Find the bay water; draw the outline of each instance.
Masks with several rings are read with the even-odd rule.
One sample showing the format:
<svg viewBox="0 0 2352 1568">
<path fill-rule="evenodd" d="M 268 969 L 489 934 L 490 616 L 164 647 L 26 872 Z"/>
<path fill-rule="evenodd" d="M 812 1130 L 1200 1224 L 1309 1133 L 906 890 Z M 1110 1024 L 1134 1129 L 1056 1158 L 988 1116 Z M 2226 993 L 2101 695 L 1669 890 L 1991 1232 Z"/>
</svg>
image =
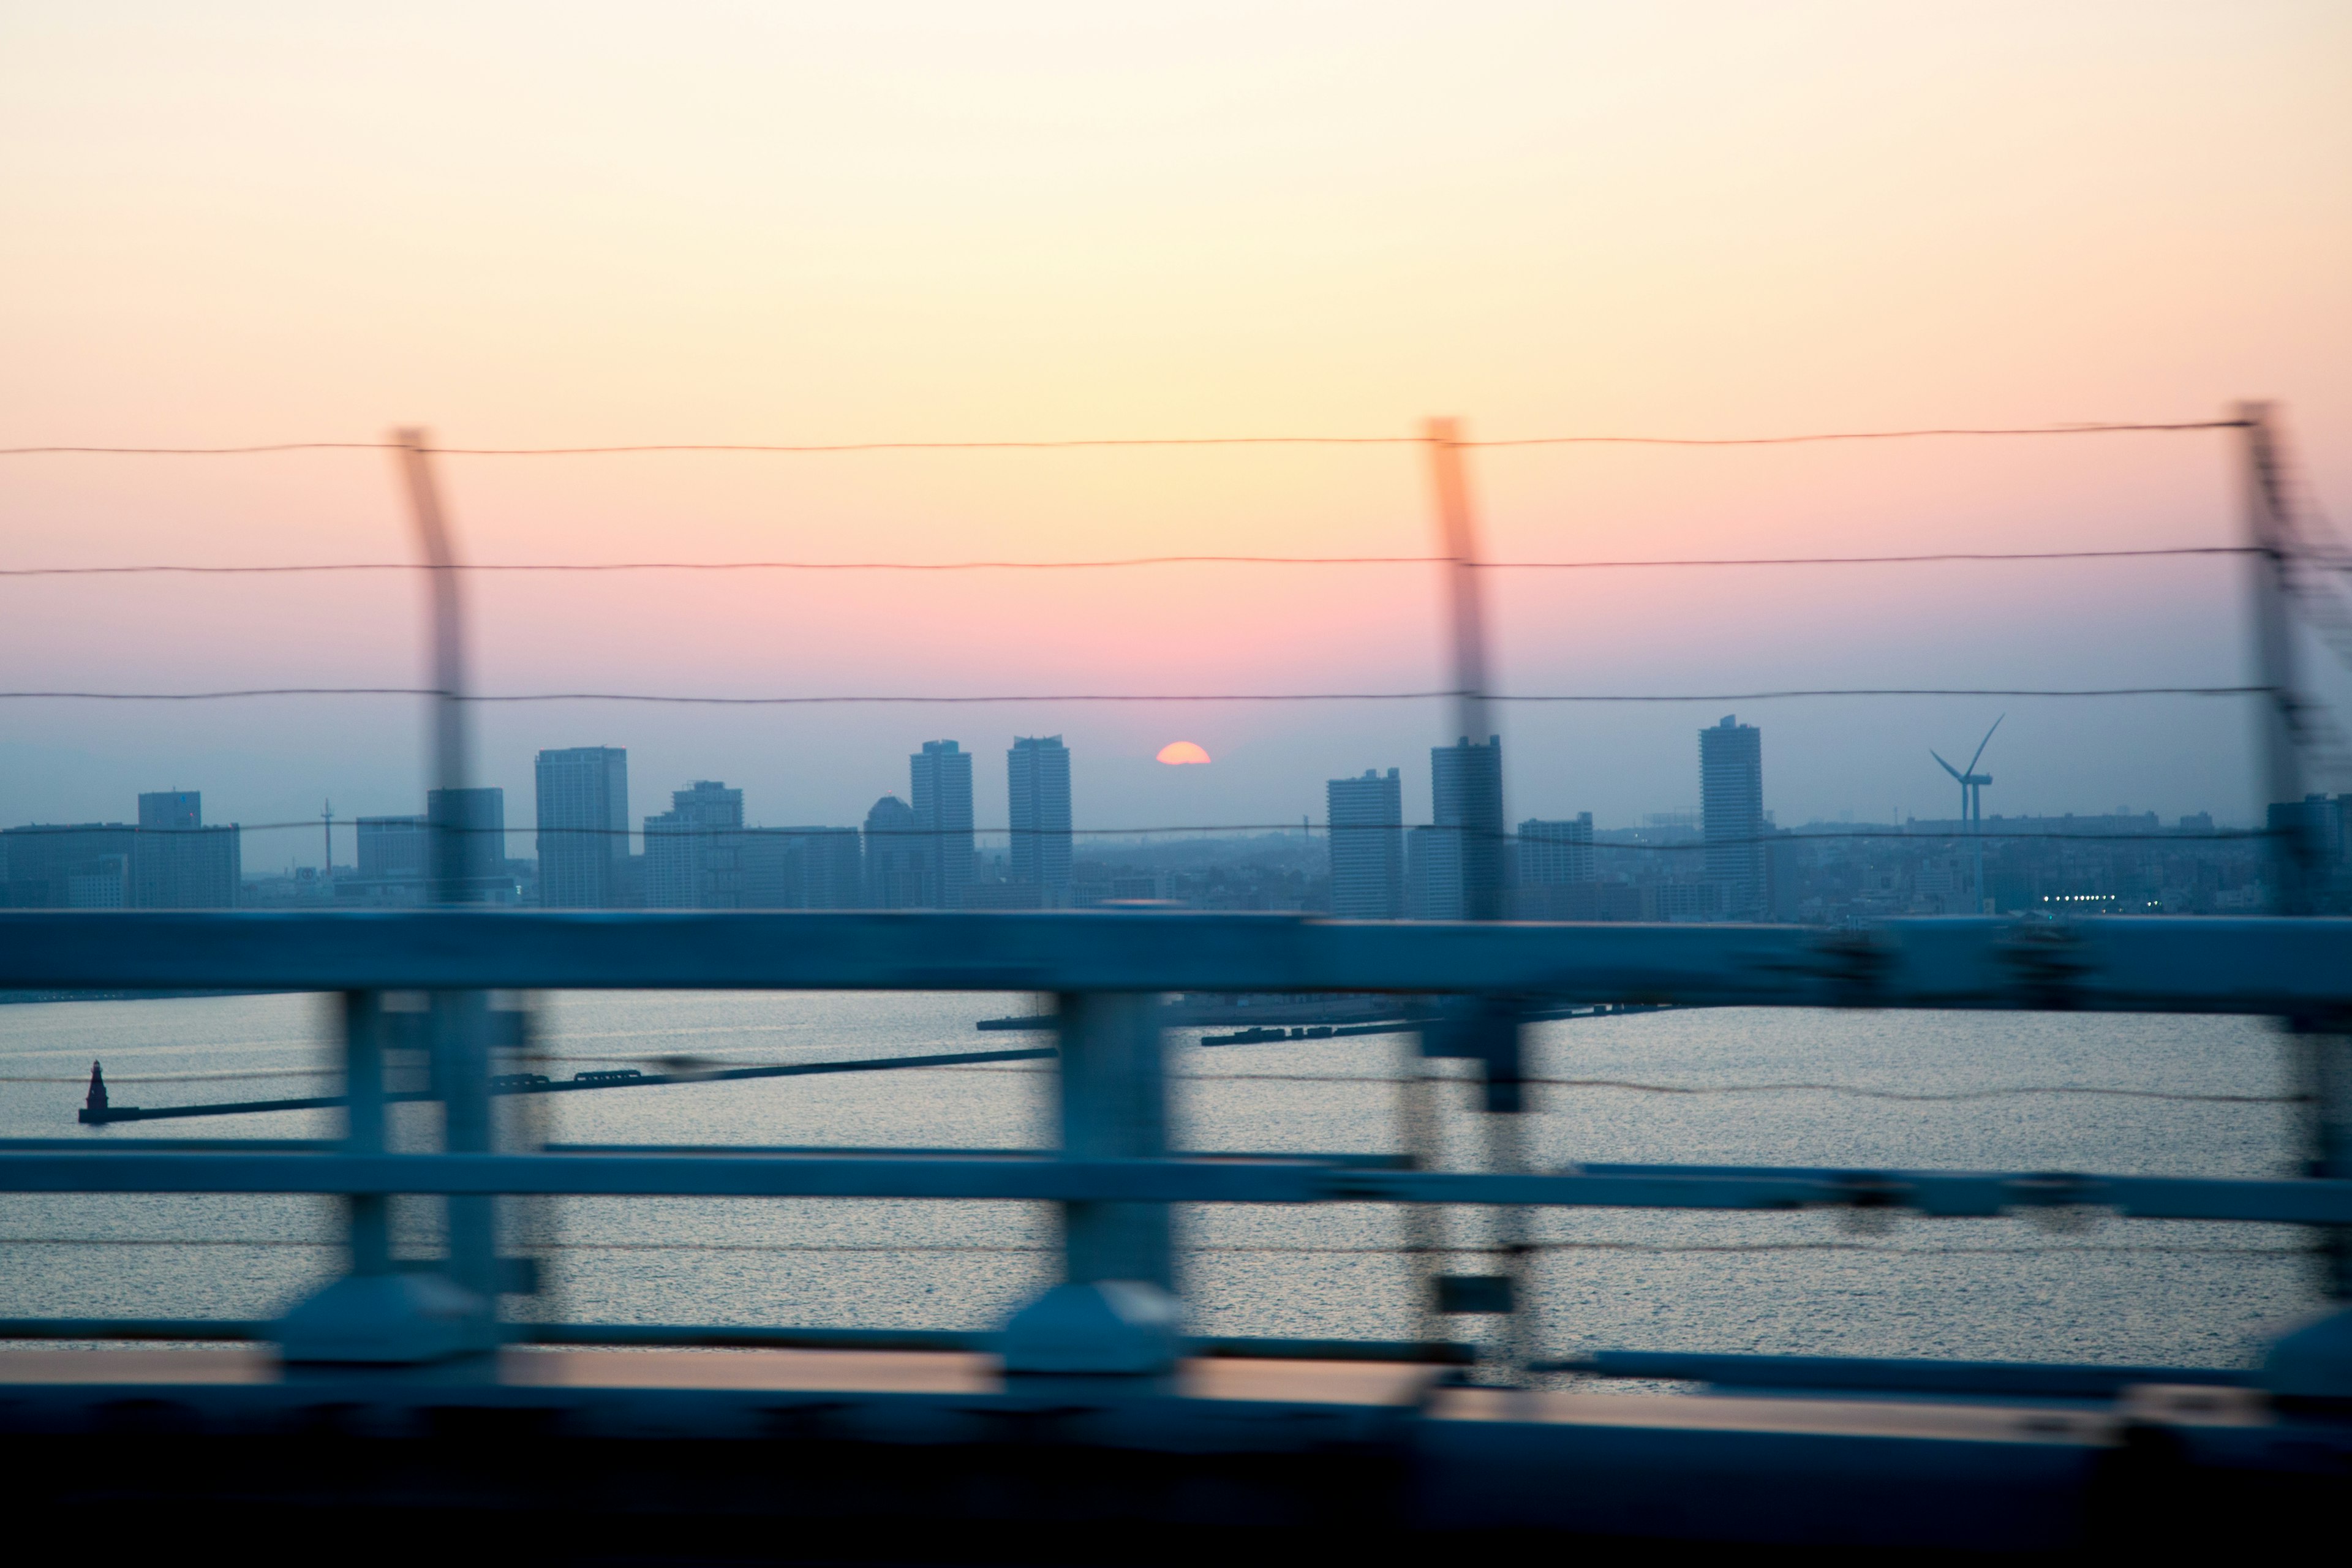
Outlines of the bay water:
<svg viewBox="0 0 2352 1568">
<path fill-rule="evenodd" d="M 2295 1161 L 2284 1037 L 2264 1020 L 2149 1016 L 1709 1009 L 1535 1025 L 1528 1073 L 1573 1082 L 1538 1087 L 1518 1126 L 1530 1161 L 1703 1163 L 2249 1176 L 2287 1174 Z M 2242 1365 L 2318 1300 L 2305 1233 L 2285 1227 L 2136 1220 L 2064 1212 L 2053 1222 L 1892 1216 L 1859 1229 L 1851 1212 L 1731 1214 L 1591 1210 L 1538 1215 L 1540 1349 L 1550 1355 L 1611 1348 Z M 541 1260 L 542 1290 L 507 1303 L 515 1315 L 570 1321 L 989 1329 L 1054 1279 L 1055 1215 L 1041 1205 L 854 1200 L 556 1199 L 509 1203 L 507 1245 Z M 75 1120 L 92 1060 L 102 1060 L 117 1104 L 157 1105 L 337 1093 L 333 997 L 252 995 L 0 1006 L 0 1137 L 337 1137 L 339 1110 L 79 1127 Z M 0 1194 L 0 1316 L 270 1317 L 341 1266 L 339 1203 L 310 1197 Z M 1050 1061 L 509 1097 L 499 1106 L 518 1135 L 551 1142 L 1045 1149 L 1054 1142 Z M 994 994 L 564 993 L 532 998 L 534 1069 L 554 1076 L 679 1058 L 735 1067 L 1044 1044 L 1045 1035 L 975 1033 L 974 1021 L 1043 1003 Z M 1178 1211 L 1184 1299 L 1197 1333 L 1392 1338 L 1419 1331 L 1400 1215 L 1378 1205 L 1188 1206 Z M 1399 1147 L 1398 1075 L 1410 1035 L 1205 1048 L 1199 1030 L 1171 1030 L 1168 1051 L 1180 1148 L 1377 1152 Z M 1447 1163 L 1480 1165 L 1486 1128 L 1467 1083 L 1436 1091 Z M 399 1250 L 427 1257 L 437 1244 L 436 1205 L 396 1201 Z M 395 1107 L 395 1144 L 431 1147 L 437 1108 Z M 1444 1242 L 1473 1249 L 1488 1237 L 1485 1215 L 1446 1214 Z M 1474 1273 L 1491 1265 L 1467 1250 L 1444 1267 Z"/>
</svg>

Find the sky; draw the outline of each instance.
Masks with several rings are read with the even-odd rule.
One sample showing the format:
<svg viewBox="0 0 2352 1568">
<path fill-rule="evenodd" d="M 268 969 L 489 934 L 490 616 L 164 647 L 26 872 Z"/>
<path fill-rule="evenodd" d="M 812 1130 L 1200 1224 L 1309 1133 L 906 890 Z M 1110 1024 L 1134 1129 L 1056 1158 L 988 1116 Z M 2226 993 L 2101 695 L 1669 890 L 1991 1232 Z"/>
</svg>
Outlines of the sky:
<svg viewBox="0 0 2352 1568">
<path fill-rule="evenodd" d="M 2217 418 L 2238 399 L 2273 400 L 2307 496 L 2352 515 L 2352 12 L 2335 5 L 993 5 L 16 6 L 0 14 L 0 446 L 368 442 L 411 425 L 454 447 L 1411 435 L 1439 415 L 1487 439 L 1599 434 L 1712 436 Z M 1451 687 L 1441 574 L 1411 564 L 1001 572 L 477 576 L 466 584 L 473 689 L 796 695 L 1416 691 Z M 1352 447 L 438 458 L 460 554 L 474 562 L 1061 559 L 1181 553 L 1427 555 L 1438 548 L 1426 452 L 1408 441 Z M 2251 680 L 2243 563 L 2212 557 L 2130 563 L 1486 573 L 1494 688 L 1508 693 L 1715 694 L 1801 687 L 2223 685 Z M 2231 544 L 2242 532 L 2237 439 L 2214 432 L 1759 447 L 1487 447 L 1467 454 L 1482 553 L 1520 562 Z M 1087 829 L 1320 820 L 1324 779 L 1402 766 L 1409 815 L 1428 811 L 1426 748 L 1454 739 L 1444 702 L 1087 704 L 782 708 L 484 705 L 473 712 L 478 773 L 525 826 L 538 747 L 625 744 L 637 816 L 698 778 L 723 779 L 763 824 L 856 823 L 927 739 L 978 752 L 979 820 L 1001 824 L 1010 738 L 1060 732 L 1073 748 L 1076 819 Z M 1696 730 L 1730 711 L 1763 728 L 1767 801 L 1780 821 L 1953 813 L 1958 792 L 1927 752 L 1965 755 L 1997 716 L 1988 813 L 2259 811 L 2243 700 L 1963 698 L 1501 706 L 1510 816 L 1593 814 L 1604 827 L 1697 805 Z M 426 717 L 415 699 L 374 697 L 178 704 L 0 700 L 0 822 L 125 819 L 142 789 L 201 788 L 208 819 L 258 823 L 421 809 Z M 425 682 L 423 585 L 391 572 L 352 576 L 0 578 L 0 689 L 158 691 Z M 202 458 L 0 457 L 0 566 L 410 561 L 416 545 L 383 452 Z M 317 860 L 316 831 L 247 839 L 248 870 Z M 2343 668 L 2310 642 L 2304 672 L 2342 708 Z M 1210 767 L 1156 765 L 1171 740 L 1204 745 Z"/>
</svg>

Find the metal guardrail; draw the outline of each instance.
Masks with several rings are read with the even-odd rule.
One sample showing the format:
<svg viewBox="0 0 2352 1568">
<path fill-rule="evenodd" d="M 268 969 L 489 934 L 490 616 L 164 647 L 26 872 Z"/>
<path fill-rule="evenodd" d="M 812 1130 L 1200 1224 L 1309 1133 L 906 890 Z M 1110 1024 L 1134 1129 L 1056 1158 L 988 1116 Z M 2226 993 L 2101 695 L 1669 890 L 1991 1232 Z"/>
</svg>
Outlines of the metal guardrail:
<svg viewBox="0 0 2352 1568">
<path fill-rule="evenodd" d="M 1281 915 L 1107 911 L 1066 913 L 495 911 L 458 910 L 320 913 L 0 912 L 0 989 L 217 988 L 310 990 L 856 989 L 1098 993 L 1348 991 L 1762 1006 L 2020 1008 L 2333 1016 L 2352 1014 L 2352 919 L 2107 917 L 2063 925 L 1966 917 L 1898 921 L 1874 931 L 1828 933 L 1793 926 L 1354 922 Z"/>
<path fill-rule="evenodd" d="M 1929 919 L 1839 934 L 1786 927 L 1361 923 L 1279 916 L 1174 913 L 571 913 L 458 910 L 326 913 L 0 913 L 0 987 L 296 989 L 342 992 L 349 1137 L 338 1145 L 147 1141 L 120 1148 L 0 1144 L 0 1192 L 343 1194 L 350 1201 L 352 1273 L 268 1329 L 290 1359 L 415 1361 L 475 1352 L 544 1331 L 559 1342 L 673 1342 L 691 1331 L 728 1343 L 866 1342 L 858 1330 L 534 1328 L 495 1321 L 502 1279 L 493 1201 L 520 1194 L 1043 1201 L 1062 1205 L 1066 1279 L 988 1339 L 1016 1373 L 1153 1373 L 1209 1343 L 1181 1335 L 1169 1204 L 1481 1205 L 1497 1211 L 1507 1276 L 1423 1280 L 1512 1315 L 1510 1360 L 1537 1370 L 1524 1215 L 1536 1207 L 1780 1210 L 1828 1205 L 1959 1216 L 2098 1205 L 2129 1217 L 2242 1221 L 2352 1230 L 2352 1179 L 2252 1180 L 2034 1173 L 1659 1165 L 1529 1170 L 1517 1161 L 1518 1020 L 1547 999 L 1714 1005 L 2081 1010 L 2284 1016 L 2306 1037 L 2352 1021 L 2352 920 L 2107 919 L 2055 926 L 1988 919 Z M 1055 993 L 1060 1151 L 628 1150 L 496 1152 L 488 1110 L 501 1029 L 479 994 L 490 991 L 651 988 L 982 990 Z M 1345 991 L 1471 997 L 1432 1008 L 1423 1051 L 1479 1063 L 1497 1168 L 1466 1173 L 1358 1157 L 1185 1155 L 1170 1151 L 1157 992 Z M 442 1153 L 389 1153 L 384 1145 L 384 1055 L 396 1038 L 427 1045 L 447 1131 Z M 449 1256 L 437 1274 L 391 1259 L 384 1203 L 391 1194 L 437 1194 L 449 1205 Z M 1239 1341 L 1224 1353 L 1452 1357 L 1431 1308 L 1417 1339 L 1384 1346 Z M 393 1028 L 393 1006 L 427 1016 Z"/>
<path fill-rule="evenodd" d="M 2124 1217 L 2326 1226 L 2352 1225 L 2352 1181 L 1667 1166 L 1522 1173 L 1363 1170 L 1305 1160 L 988 1158 L 772 1155 L 390 1154 L 0 1152 L 0 1192 L 101 1193 L 809 1197 L 1079 1203 L 1298 1205 L 1366 1203 L 1486 1206 L 1780 1211 L 1821 1206 L 1909 1209 L 1934 1217 L 1982 1217 L 2075 1205 L 2111 1207 Z"/>
</svg>

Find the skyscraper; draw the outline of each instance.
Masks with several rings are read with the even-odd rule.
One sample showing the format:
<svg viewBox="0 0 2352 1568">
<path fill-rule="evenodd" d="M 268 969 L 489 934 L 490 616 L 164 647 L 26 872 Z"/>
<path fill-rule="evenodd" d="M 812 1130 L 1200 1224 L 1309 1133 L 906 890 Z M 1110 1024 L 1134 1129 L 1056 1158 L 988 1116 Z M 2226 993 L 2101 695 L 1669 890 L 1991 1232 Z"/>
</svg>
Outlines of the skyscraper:
<svg viewBox="0 0 2352 1568">
<path fill-rule="evenodd" d="M 1459 868 L 1459 919 L 1496 920 L 1505 917 L 1506 844 L 1502 784 L 1502 755 L 1498 735 L 1483 745 L 1475 745 L 1465 736 L 1454 746 L 1432 748 L 1433 819 L 1449 847 L 1430 858 L 1433 868 L 1448 855 Z M 1433 908 L 1446 902 L 1444 888 L 1433 886 Z M 1438 872 L 1444 881 L 1454 879 L 1448 874 Z"/>
<path fill-rule="evenodd" d="M 152 909 L 226 909 L 236 906 L 241 889 L 241 832 L 236 826 L 206 827 L 203 825 L 200 792 L 169 791 L 139 795 L 139 833 L 129 860 L 130 879 L 129 900 L 134 907 Z"/>
<path fill-rule="evenodd" d="M 1701 795 L 1706 878 L 1717 889 L 1719 909 L 1726 919 L 1745 920 L 1762 918 L 1768 884 L 1759 729 L 1737 723 L 1735 715 L 1726 715 L 1717 725 L 1700 731 Z"/>
<path fill-rule="evenodd" d="M 1369 769 L 1359 778 L 1331 780 L 1327 782 L 1327 812 L 1332 913 L 1338 918 L 1393 919 L 1404 913 L 1405 872 L 1400 770 L 1391 767 L 1385 776 Z"/>
<path fill-rule="evenodd" d="M 1007 753 L 1009 805 L 1011 827 L 1010 880 L 1039 888 L 1042 907 L 1055 907 L 1067 903 L 1072 863 L 1072 805 L 1069 753 L 1058 735 L 1041 738 L 1016 738 Z"/>
<path fill-rule="evenodd" d="M 715 781 L 697 781 L 689 789 L 674 791 L 672 810 L 645 818 L 646 903 L 648 908 L 715 909 L 740 907 L 741 894 L 742 792 Z"/>
<path fill-rule="evenodd" d="M 864 825 L 864 856 L 865 907 L 876 909 L 918 908 L 922 900 L 924 847 L 914 810 L 896 795 L 884 795 L 868 811 Z"/>
<path fill-rule="evenodd" d="M 629 851 L 629 829 L 626 751 L 614 746 L 541 750 L 535 766 L 537 838 L 541 903 L 547 908 L 594 909 L 618 907 Z"/>
<path fill-rule="evenodd" d="M 923 851 L 921 903 L 931 908 L 960 909 L 973 877 L 973 828 L 971 757 L 951 741 L 925 742 L 920 752 L 910 756 L 912 805 Z"/>
</svg>

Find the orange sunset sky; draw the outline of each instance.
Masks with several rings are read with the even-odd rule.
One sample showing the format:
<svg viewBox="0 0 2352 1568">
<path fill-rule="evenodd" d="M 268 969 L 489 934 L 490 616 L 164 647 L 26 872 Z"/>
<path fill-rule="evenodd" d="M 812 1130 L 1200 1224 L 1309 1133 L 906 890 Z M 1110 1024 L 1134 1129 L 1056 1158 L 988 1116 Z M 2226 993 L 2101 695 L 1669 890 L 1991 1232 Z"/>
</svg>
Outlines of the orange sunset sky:
<svg viewBox="0 0 2352 1568">
<path fill-rule="evenodd" d="M 2352 11 L 2337 4 L 1951 5 L 18 5 L 0 15 L 0 446 L 369 440 L 412 422 L 455 447 L 1412 433 L 1427 415 L 1458 415 L 1473 435 L 1700 434 L 2214 418 L 2232 398 L 2277 399 L 2308 494 L 2352 521 Z M 1411 690 L 1448 684 L 1433 568 L 1195 567 L 1033 574 L 509 577 L 469 584 L 478 689 L 772 693 Z M 1234 552 L 1424 554 L 1435 546 L 1423 454 L 1403 447 L 443 459 L 460 547 L 474 561 L 895 560 Z M 1496 686 L 1507 691 L 1713 692 L 1790 686 L 2226 684 L 2248 679 L 2239 564 L 2210 559 L 2113 564 L 1493 574 Z M 2240 529 L 2232 437 L 2210 433 L 1749 449 L 1511 448 L 1474 453 L 1471 478 L 1488 554 L 1508 560 L 2226 544 Z M 1069 739 L 1081 827 L 1320 820 L 1325 778 L 1402 765 L 1409 814 L 1427 813 L 1426 747 L 1451 738 L 1443 704 L 1093 706 L 723 710 L 583 704 L 477 711 L 480 772 L 528 826 L 531 752 L 543 745 L 626 744 L 637 816 L 696 778 L 723 778 L 763 824 L 856 822 L 926 738 L 976 750 L 982 825 L 1003 821 L 1003 749 L 1016 732 Z M 1767 802 L 1780 820 L 1954 810 L 1927 749 L 1969 748 L 2004 707 L 1988 812 L 2258 810 L 2245 709 L 2223 699 L 2094 704 L 1957 699 L 1504 710 L 1511 816 L 1593 813 L 1603 826 L 1696 805 L 1696 729 L 1731 710 L 1765 729 Z M 201 788 L 217 821 L 421 810 L 424 714 L 404 698 L 195 705 L 0 702 L 0 821 L 121 819 L 141 789 Z M 0 579 L 0 688 L 153 690 L 422 681 L 420 585 L 362 577 Z M 383 453 L 239 458 L 0 458 L 0 565 L 402 560 L 413 551 Z M 318 858 L 316 831 L 247 842 L 249 870 Z M 1174 739 L 1203 743 L 1211 767 L 1155 765 Z M 2340 701 L 2342 671 L 2314 644 L 2307 668 Z"/>
</svg>

